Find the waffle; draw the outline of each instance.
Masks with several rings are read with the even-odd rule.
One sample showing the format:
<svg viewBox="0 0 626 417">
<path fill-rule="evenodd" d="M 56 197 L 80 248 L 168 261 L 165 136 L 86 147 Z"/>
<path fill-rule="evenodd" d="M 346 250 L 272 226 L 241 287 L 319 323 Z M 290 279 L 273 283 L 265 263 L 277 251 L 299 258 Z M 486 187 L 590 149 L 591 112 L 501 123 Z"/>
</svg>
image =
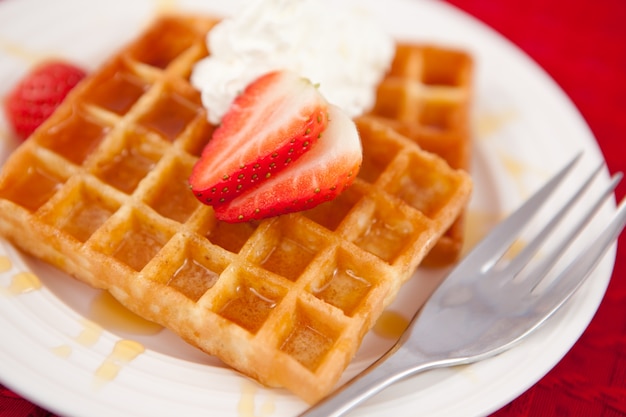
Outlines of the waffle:
<svg viewBox="0 0 626 417">
<path fill-rule="evenodd" d="M 313 404 L 331 390 L 360 345 L 361 340 L 431 248 L 455 220 L 468 202 L 471 186 L 470 177 L 371 116 L 357 120 L 364 148 L 364 164 L 355 184 L 336 199 L 310 210 L 251 223 L 233 224 L 216 221 L 211 207 L 200 204 L 189 190 L 187 179 L 214 127 L 209 124 L 199 96 L 188 81 L 193 64 L 206 54 L 205 35 L 216 21 L 199 17 L 163 16 L 76 87 L 56 112 L 7 160 L 0 178 L 0 233 L 24 251 L 97 288 L 106 289 L 131 311 L 171 329 L 185 340 L 267 386 L 283 386 Z"/>
<path fill-rule="evenodd" d="M 378 87 L 376 103 L 369 116 L 386 123 L 394 129 L 417 143 L 423 149 L 437 154 L 445 159 L 451 167 L 470 172 L 471 143 L 470 109 L 472 94 L 473 59 L 464 51 L 432 45 L 417 45 L 404 43 L 397 45 L 395 56 L 390 70 Z M 464 213 L 461 214 L 424 260 L 422 265 L 437 267 L 449 265 L 457 260 L 463 247 L 464 227 Z"/>
</svg>

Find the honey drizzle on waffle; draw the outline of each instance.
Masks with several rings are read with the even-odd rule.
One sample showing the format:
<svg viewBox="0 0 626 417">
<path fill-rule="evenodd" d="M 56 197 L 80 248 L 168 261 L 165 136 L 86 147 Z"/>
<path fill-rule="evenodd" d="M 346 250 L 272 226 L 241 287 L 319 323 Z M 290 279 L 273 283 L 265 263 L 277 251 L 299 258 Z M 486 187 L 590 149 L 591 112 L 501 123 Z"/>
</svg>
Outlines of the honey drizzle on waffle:
<svg viewBox="0 0 626 417">
<path fill-rule="evenodd" d="M 197 92 L 187 82 L 193 64 L 205 54 L 204 37 L 216 21 L 198 17 L 164 16 L 76 88 L 53 116 L 7 160 L 0 177 L 0 233 L 21 249 L 98 288 L 106 289 L 126 308 L 179 334 L 182 338 L 268 386 L 284 386 L 310 403 L 328 394 L 355 354 L 364 336 L 434 245 L 465 208 L 472 185 L 467 173 L 451 168 L 442 158 L 422 150 L 415 142 L 369 116 L 357 120 L 364 148 L 364 165 L 353 186 L 334 200 L 312 210 L 253 223 L 227 224 L 216 220 L 210 207 L 199 204 L 188 188 L 187 176 L 213 129 L 208 123 Z"/>
</svg>

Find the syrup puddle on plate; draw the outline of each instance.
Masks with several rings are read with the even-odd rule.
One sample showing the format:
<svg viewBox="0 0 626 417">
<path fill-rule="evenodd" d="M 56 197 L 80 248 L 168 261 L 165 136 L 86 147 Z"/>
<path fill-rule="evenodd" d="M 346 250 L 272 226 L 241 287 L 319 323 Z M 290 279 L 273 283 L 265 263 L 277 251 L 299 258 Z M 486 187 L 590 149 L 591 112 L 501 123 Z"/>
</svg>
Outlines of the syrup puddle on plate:
<svg viewBox="0 0 626 417">
<path fill-rule="evenodd" d="M 95 388 L 100 388 L 105 384 L 115 379 L 123 367 L 144 352 L 145 348 L 141 343 L 131 340 L 124 339 L 117 341 L 111 353 L 95 372 L 94 379 Z"/>
<path fill-rule="evenodd" d="M 96 344 L 102 335 L 102 328 L 98 325 L 88 320 L 81 321 L 82 329 L 78 335 L 73 339 L 82 346 L 90 347 Z M 70 345 L 64 344 L 52 348 L 52 350 L 58 357 L 69 358 L 71 355 L 73 350 Z"/>
<path fill-rule="evenodd" d="M 3 294 L 12 295 L 16 296 L 38 290 L 42 288 L 42 284 L 38 276 L 29 271 L 19 271 L 12 274 L 10 284 L 1 288 Z M 13 263 L 9 257 L 3 254 L 0 258 L 0 273 L 9 273 L 14 267 Z"/>
<path fill-rule="evenodd" d="M 374 333 L 381 337 L 388 339 L 398 339 L 403 333 L 409 325 L 409 320 L 402 316 L 398 313 L 393 311 L 384 311 L 379 318 L 373 328 Z"/>
<path fill-rule="evenodd" d="M 92 301 L 86 318 L 81 321 L 82 329 L 73 340 L 79 345 L 88 348 L 94 346 L 100 341 L 105 329 L 114 332 L 119 331 L 136 335 L 153 335 L 159 333 L 163 327 L 140 317 L 133 313 L 122 305 L 107 291 L 101 291 Z M 122 338 L 116 342 L 111 351 L 94 369 L 93 388 L 99 389 L 116 378 L 122 369 L 134 359 L 145 351 L 145 347 L 137 341 Z M 74 348 L 69 344 L 64 344 L 52 348 L 53 353 L 60 358 L 70 359 Z"/>
<path fill-rule="evenodd" d="M 476 122 L 476 131 L 479 137 L 483 139 L 490 137 L 499 132 L 507 125 L 519 117 L 517 113 L 513 108 L 496 113 L 485 113 L 478 116 Z"/>
<path fill-rule="evenodd" d="M 163 330 L 162 326 L 147 320 L 133 313 L 125 307 L 107 291 L 101 291 L 92 301 L 88 314 L 89 320 L 85 320 L 83 331 L 77 338 L 77 342 L 84 346 L 89 346 L 95 344 L 104 329 L 114 332 L 118 331 L 129 334 L 138 335 L 154 335 Z M 145 351 L 145 347 L 139 342 L 128 339 L 121 339 L 116 342 L 111 352 L 102 362 L 94 372 L 94 388 L 99 389 L 108 383 L 114 380 L 123 368 L 125 366 Z"/>
<path fill-rule="evenodd" d="M 78 345 L 89 348 L 95 346 L 101 339 L 105 329 L 112 331 L 121 331 L 137 335 L 153 335 L 159 333 L 163 327 L 140 317 L 124 307 L 107 291 L 102 291 L 92 300 L 87 318 L 80 320 L 81 330 L 72 340 Z M 123 367 L 145 351 L 145 347 L 137 341 L 122 338 L 116 342 L 108 355 L 94 368 L 94 387 L 99 388 L 116 378 Z M 41 289 L 43 284 L 37 275 L 29 271 L 17 271 L 11 275 L 10 283 L 0 286 L 0 293 L 10 296 L 17 296 Z M 68 360 L 72 359 L 74 348 L 70 342 L 51 347 L 52 352 L 55 356 Z M 0 254 L 0 273 L 6 273 L 10 274 L 15 265 L 8 256 Z"/>
<path fill-rule="evenodd" d="M 10 293 L 17 295 L 26 293 L 31 291 L 35 291 L 41 288 L 42 284 L 38 277 L 34 274 L 30 272 L 19 272 L 13 276 L 11 284 L 9 288 Z"/>
<path fill-rule="evenodd" d="M 23 61 L 30 65 L 34 65 L 37 63 L 51 58 L 54 54 L 38 52 L 38 51 L 28 49 L 22 45 L 11 41 L 7 39 L 0 39 L 0 51 L 4 52 L 5 54 Z"/>
<path fill-rule="evenodd" d="M 97 323 L 106 329 L 114 332 L 119 331 L 136 335 L 154 335 L 163 330 L 162 326 L 136 315 L 125 307 L 107 291 L 101 291 L 94 299 L 90 306 L 89 314 L 89 319 Z"/>
<path fill-rule="evenodd" d="M 0 256 L 0 273 L 8 272 L 12 267 L 13 265 L 11 259 L 6 256 Z"/>
<path fill-rule="evenodd" d="M 100 389 L 106 384 L 114 380 L 125 365 L 129 363 L 146 350 L 140 342 L 126 339 L 120 339 L 114 345 L 111 351 L 97 367 L 94 372 L 93 385 L 95 389 Z M 101 338 L 104 329 L 97 324 L 84 319 L 82 330 L 74 340 L 80 345 L 86 347 L 94 346 Z M 68 344 L 64 344 L 52 348 L 52 352 L 57 356 L 69 360 L 73 352 L 73 348 Z"/>
<path fill-rule="evenodd" d="M 257 414 L 256 399 L 260 387 L 253 382 L 248 380 L 243 380 L 241 387 L 241 397 L 238 406 L 239 417 L 270 417 L 275 411 L 275 398 L 270 394 L 260 406 Z"/>
</svg>

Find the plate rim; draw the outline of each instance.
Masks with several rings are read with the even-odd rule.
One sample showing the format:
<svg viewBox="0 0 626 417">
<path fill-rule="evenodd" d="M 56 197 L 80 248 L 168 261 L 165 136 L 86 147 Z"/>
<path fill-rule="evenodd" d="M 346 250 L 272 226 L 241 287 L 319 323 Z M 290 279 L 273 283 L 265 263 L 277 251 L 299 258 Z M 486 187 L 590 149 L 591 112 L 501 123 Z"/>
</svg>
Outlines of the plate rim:
<svg viewBox="0 0 626 417">
<path fill-rule="evenodd" d="M 493 42 L 523 64 L 541 84 L 547 88 L 548 93 L 563 106 L 562 111 L 569 114 L 574 124 L 583 129 L 582 135 L 587 137 L 592 141 L 585 144 L 602 159 L 599 147 L 593 138 L 593 134 L 580 114 L 573 104 L 552 78 L 527 55 L 511 42 L 492 29 L 468 14 L 447 3 L 426 1 L 420 2 L 405 0 L 394 0 L 395 7 L 423 7 L 429 9 L 428 13 L 440 13 L 449 14 L 452 19 L 462 22 L 492 38 Z M 592 295 L 592 300 L 587 299 L 588 309 L 584 319 L 585 323 L 579 327 L 578 331 L 571 334 L 572 344 L 556 354 L 558 358 L 552 367 L 563 357 L 583 332 L 593 317 L 605 292 L 611 278 L 616 254 L 616 247 L 614 246 L 601 264 L 603 279 L 600 283 L 585 285 L 594 291 L 588 291 L 587 296 Z M 64 414 L 68 413 L 77 415 L 85 409 L 74 403 L 66 410 L 66 404 L 59 404 L 59 399 L 41 391 L 32 394 L 30 379 L 20 376 L 18 383 L 6 376 L 6 372 L 0 369 L 0 380 L 6 386 L 12 389 L 19 394 L 51 410 Z M 513 393 L 509 392 L 505 397 L 487 404 L 477 405 L 476 410 L 478 414 L 494 411 L 514 398 L 536 382 L 552 368 L 539 372 Z M 380 415 L 384 412 L 389 414 L 389 401 L 378 404 L 374 403 L 367 403 L 361 410 L 364 415 Z M 399 404 L 393 408 L 402 411 L 407 404 Z M 6 143 L 2 143 L 0 152 L 6 152 Z M 184 2 L 180 4 L 185 7 L 194 2 Z M 7 353 L 0 348 L 0 356 Z M 0 9 L 11 3 L 0 4 Z M 371 0 L 367 2 L 370 6 L 375 2 Z M 582 297 L 576 297 L 579 302 Z"/>
</svg>

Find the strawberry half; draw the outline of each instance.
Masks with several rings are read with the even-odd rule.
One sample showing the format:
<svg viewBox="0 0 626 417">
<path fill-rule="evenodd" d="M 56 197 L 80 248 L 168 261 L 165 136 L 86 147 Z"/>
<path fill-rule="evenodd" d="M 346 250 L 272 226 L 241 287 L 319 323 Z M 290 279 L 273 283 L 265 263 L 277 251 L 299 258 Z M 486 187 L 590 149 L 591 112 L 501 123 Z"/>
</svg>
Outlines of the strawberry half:
<svg viewBox="0 0 626 417">
<path fill-rule="evenodd" d="M 68 63 L 56 61 L 52 61 L 41 64 L 28 73 L 14 88 L 8 95 L 4 103 L 6 116 L 18 137 L 23 140 L 29 136 L 52 114 L 78 82 L 84 78 L 86 74 L 84 70 Z"/>
<path fill-rule="evenodd" d="M 236 98 L 209 142 L 204 149 L 190 176 L 191 189 L 199 200 L 206 204 L 215 206 L 229 201 L 245 191 L 262 183 L 291 164 L 312 147 L 326 127 L 328 120 L 327 112 L 328 104 L 315 86 L 307 79 L 288 71 L 275 71 L 262 76 L 252 83 Z"/>
<path fill-rule="evenodd" d="M 288 169 L 282 170 L 270 180 L 248 191 L 227 203 L 214 207 L 217 219 L 229 222 L 240 222 L 259 219 L 312 208 L 317 205 L 334 198 L 353 182 L 360 168 L 362 160 L 362 148 L 356 126 L 349 116 L 336 106 L 329 105 L 329 120 L 327 129 L 312 149 L 290 165 Z"/>
</svg>

